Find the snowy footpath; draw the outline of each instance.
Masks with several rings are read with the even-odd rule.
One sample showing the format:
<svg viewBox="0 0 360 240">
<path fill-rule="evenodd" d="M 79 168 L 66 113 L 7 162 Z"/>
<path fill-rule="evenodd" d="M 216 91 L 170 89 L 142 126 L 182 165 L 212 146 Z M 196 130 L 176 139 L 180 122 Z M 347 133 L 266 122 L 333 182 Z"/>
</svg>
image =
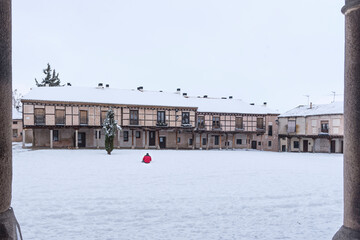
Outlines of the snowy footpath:
<svg viewBox="0 0 360 240">
<path fill-rule="evenodd" d="M 243 239 L 248 240 L 257 239 L 330 240 L 342 223 L 342 163 L 343 155 L 333 154 L 290 153 L 232 150 L 191 151 L 155 150 L 114 150 L 110 157 L 104 150 L 24 150 L 18 145 L 14 145 L 14 163 L 13 206 L 25 240 L 98 240 L 126 239 L 133 240 L 181 240 Z M 148 165 L 141 163 L 141 159 L 147 152 L 152 156 L 153 162 Z"/>
</svg>

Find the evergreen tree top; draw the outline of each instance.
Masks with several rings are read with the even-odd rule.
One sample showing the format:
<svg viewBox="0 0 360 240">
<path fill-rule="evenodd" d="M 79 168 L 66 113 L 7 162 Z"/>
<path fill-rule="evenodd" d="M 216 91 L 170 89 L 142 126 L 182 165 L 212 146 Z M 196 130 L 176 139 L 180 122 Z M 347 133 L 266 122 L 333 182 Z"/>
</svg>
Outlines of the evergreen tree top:
<svg viewBox="0 0 360 240">
<path fill-rule="evenodd" d="M 42 87 L 47 86 L 47 85 L 51 87 L 56 86 L 61 86 L 60 83 L 59 73 L 56 73 L 55 68 L 53 71 L 51 68 L 50 64 L 48 63 L 46 69 L 43 69 L 43 73 L 45 74 L 45 78 L 43 78 L 41 83 L 38 82 L 36 78 L 35 79 L 36 84 L 38 87 Z"/>
</svg>

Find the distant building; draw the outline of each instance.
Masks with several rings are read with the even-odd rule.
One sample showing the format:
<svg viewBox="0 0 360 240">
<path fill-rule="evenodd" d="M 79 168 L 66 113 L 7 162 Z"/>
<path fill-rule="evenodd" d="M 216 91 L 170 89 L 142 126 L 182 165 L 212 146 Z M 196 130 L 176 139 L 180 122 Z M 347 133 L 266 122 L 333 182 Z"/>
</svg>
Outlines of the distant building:
<svg viewBox="0 0 360 240">
<path fill-rule="evenodd" d="M 22 117 L 21 109 L 16 109 L 18 108 L 13 107 L 12 112 L 12 141 L 15 142 L 21 142 L 22 140 L 22 132 L 23 128 Z"/>
<path fill-rule="evenodd" d="M 47 87 L 35 88 L 22 98 L 23 107 L 24 127 L 26 132 L 32 131 L 33 147 L 85 148 L 104 148 L 104 134 L 102 128 L 102 123 L 110 106 L 114 110 L 115 118 L 123 129 L 114 142 L 114 146 L 118 148 L 163 149 L 213 149 L 232 148 L 255 149 L 271 151 L 278 151 L 277 130 L 276 120 L 279 113 L 270 110 L 265 106 L 255 106 L 233 98 L 219 99 L 205 97 L 188 97 L 186 93 L 181 94 L 179 89 L 173 93 L 167 93 L 160 91 L 145 91 L 141 86 L 136 90 L 120 90 L 100 85 L 94 88 L 62 87 Z"/>
<path fill-rule="evenodd" d="M 301 105 L 283 114 L 278 117 L 279 131 L 279 141 L 280 151 L 297 152 L 318 152 L 343 153 L 343 137 L 344 129 L 343 102 L 335 102 L 330 104 L 315 105 L 305 106 Z"/>
</svg>

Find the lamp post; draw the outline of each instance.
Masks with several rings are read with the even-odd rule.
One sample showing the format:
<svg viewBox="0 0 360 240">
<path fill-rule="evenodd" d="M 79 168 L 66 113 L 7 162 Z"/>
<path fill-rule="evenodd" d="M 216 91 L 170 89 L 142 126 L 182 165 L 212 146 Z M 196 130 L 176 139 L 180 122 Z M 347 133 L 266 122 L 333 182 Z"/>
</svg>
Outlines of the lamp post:
<svg viewBox="0 0 360 240">
<path fill-rule="evenodd" d="M 360 130 L 360 104 L 358 104 L 360 100 L 360 0 L 345 0 L 345 6 L 341 9 L 345 17 L 345 87 L 344 116 L 345 121 L 344 126 L 344 139 L 345 143 L 344 160 L 344 218 L 343 225 L 333 238 L 333 240 L 351 240 L 360 239 L 360 148 L 358 144 L 360 141 L 360 135 L 358 134 Z"/>
</svg>

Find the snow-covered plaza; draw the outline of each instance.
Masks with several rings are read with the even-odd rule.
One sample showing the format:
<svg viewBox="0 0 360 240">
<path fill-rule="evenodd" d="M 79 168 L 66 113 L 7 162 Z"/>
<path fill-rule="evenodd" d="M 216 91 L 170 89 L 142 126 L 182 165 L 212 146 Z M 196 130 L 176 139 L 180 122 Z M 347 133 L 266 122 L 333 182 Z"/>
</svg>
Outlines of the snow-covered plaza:
<svg viewBox="0 0 360 240">
<path fill-rule="evenodd" d="M 13 205 L 25 239 L 79 240 L 106 239 L 156 239 L 197 239 L 201 240 L 220 239 L 270 239 L 307 239 L 330 240 L 342 223 L 343 196 L 342 160 L 344 155 L 336 154 L 287 153 L 234 150 L 186 151 L 164 150 L 114 150 L 112 155 L 107 155 L 105 150 L 38 150 L 22 149 L 20 145 L 15 144 L 13 158 L 14 171 L 13 194 Z M 148 165 L 141 163 L 141 159 L 148 151 L 154 160 Z"/>
</svg>

